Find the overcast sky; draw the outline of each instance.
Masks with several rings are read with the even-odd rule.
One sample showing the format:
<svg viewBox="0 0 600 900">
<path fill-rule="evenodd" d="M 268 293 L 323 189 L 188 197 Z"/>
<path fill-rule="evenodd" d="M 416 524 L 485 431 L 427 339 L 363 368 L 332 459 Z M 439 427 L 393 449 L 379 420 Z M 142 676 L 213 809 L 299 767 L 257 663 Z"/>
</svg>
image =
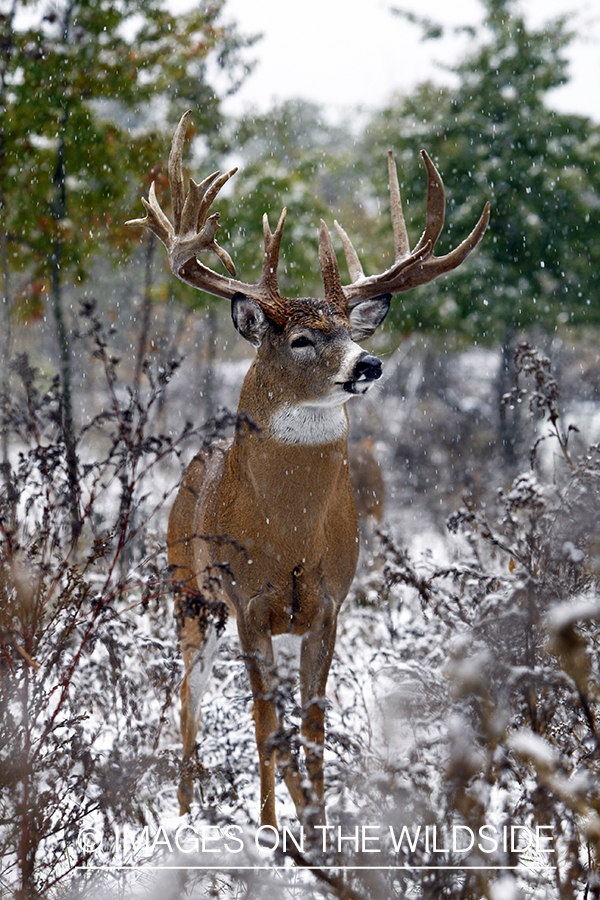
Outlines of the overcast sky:
<svg viewBox="0 0 600 900">
<path fill-rule="evenodd" d="M 447 83 L 449 76 L 438 68 L 434 63 L 456 61 L 467 48 L 466 39 L 452 34 L 443 41 L 420 42 L 420 30 L 389 12 L 391 6 L 398 6 L 449 25 L 474 23 L 481 19 L 481 4 L 474 0 L 348 0 L 226 0 L 223 19 L 237 21 L 243 33 L 262 33 L 263 37 L 250 52 L 258 60 L 255 70 L 239 93 L 228 102 L 229 111 L 238 112 L 253 104 L 264 110 L 276 99 L 302 97 L 325 104 L 333 114 L 349 107 L 381 105 L 393 91 L 410 89 L 418 82 L 428 78 Z M 553 96 L 553 104 L 560 110 L 588 114 L 600 123 L 600 5 L 597 0 L 581 0 L 571 22 L 585 38 L 574 43 L 571 50 L 571 83 Z M 522 0 L 531 25 L 539 27 L 549 18 L 573 10 L 573 0 Z"/>
</svg>

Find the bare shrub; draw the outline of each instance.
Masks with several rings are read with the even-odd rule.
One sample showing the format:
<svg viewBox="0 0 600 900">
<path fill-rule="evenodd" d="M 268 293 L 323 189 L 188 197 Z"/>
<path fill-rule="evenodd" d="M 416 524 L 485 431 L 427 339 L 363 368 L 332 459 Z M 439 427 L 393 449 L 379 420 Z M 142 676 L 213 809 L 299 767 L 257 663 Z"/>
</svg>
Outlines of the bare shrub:
<svg viewBox="0 0 600 900">
<path fill-rule="evenodd" d="M 491 505 L 468 500 L 448 521 L 451 532 L 460 532 L 467 543 L 455 564 L 442 568 L 418 566 L 388 538 L 384 575 L 388 594 L 403 589 L 420 602 L 430 647 L 417 640 L 407 664 L 411 679 L 420 679 L 417 704 L 412 705 L 409 719 L 412 729 L 426 735 L 415 742 L 413 752 L 421 758 L 417 771 L 404 767 L 383 783 L 388 798 L 401 798 L 391 785 L 401 779 L 413 824 L 429 820 L 479 829 L 484 825 L 527 828 L 549 839 L 539 845 L 550 852 L 528 855 L 500 844 L 492 853 L 491 843 L 476 844 L 469 853 L 431 853 L 412 861 L 459 868 L 404 876 L 427 896 L 495 897 L 534 896 L 569 898 L 597 895 L 600 809 L 598 731 L 600 610 L 597 527 L 600 501 L 600 446 L 573 460 L 567 432 L 562 431 L 558 404 L 559 392 L 548 359 L 525 343 L 518 348 L 515 361 L 517 383 L 504 403 L 528 403 L 532 412 L 550 426 L 542 439 L 554 439 L 559 457 L 549 478 L 536 466 L 540 438 L 534 439 L 528 466 Z M 482 865 L 506 867 L 502 874 L 475 868 Z M 397 671 L 396 685 L 401 686 L 408 676 Z"/>
<path fill-rule="evenodd" d="M 81 431 L 77 439 L 78 493 L 78 527 L 73 529 L 71 479 L 60 422 L 61 390 L 57 380 L 44 389 L 25 355 L 12 364 L 16 382 L 10 395 L 3 398 L 2 415 L 9 451 L 2 466 L 0 576 L 0 789 L 3 795 L 0 817 L 0 884 L 12 888 L 21 899 L 46 895 L 91 855 L 78 839 L 80 826 L 93 815 L 101 834 L 111 834 L 116 822 L 144 819 L 149 804 L 141 788 L 175 767 L 170 754 L 159 748 L 159 737 L 180 669 L 163 605 L 156 604 L 167 583 L 166 555 L 147 526 L 169 492 L 155 492 L 156 474 L 167 457 L 175 455 L 189 427 L 176 439 L 149 433 L 149 417 L 171 377 L 174 366 L 155 372 L 147 365 L 148 391 L 143 395 L 121 389 L 117 382 L 118 360 L 112 356 L 92 303 L 82 309 L 85 330 L 81 344 L 104 371 L 106 404 Z M 152 691 L 140 690 L 140 678 L 147 679 Z"/>
</svg>

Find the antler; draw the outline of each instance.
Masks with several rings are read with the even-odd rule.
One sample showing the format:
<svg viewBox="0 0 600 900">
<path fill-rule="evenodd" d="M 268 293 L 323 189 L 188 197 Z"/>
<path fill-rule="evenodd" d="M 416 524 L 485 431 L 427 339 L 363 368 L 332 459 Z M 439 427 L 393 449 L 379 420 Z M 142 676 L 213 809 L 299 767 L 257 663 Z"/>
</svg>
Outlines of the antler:
<svg viewBox="0 0 600 900">
<path fill-rule="evenodd" d="M 433 250 L 444 225 L 445 209 L 445 193 L 441 176 L 424 149 L 421 154 L 427 170 L 428 182 L 426 206 L 426 228 L 415 248 L 411 253 L 403 214 L 397 173 L 392 150 L 388 156 L 392 227 L 394 240 L 395 262 L 388 270 L 378 275 L 366 277 L 356 252 L 347 234 L 337 221 L 334 223 L 342 242 L 352 283 L 342 288 L 350 308 L 363 300 L 385 293 L 396 294 L 429 282 L 460 265 L 467 257 L 482 238 L 489 221 L 489 202 L 485 205 L 482 215 L 470 235 L 454 250 L 442 257 L 434 257 Z"/>
<path fill-rule="evenodd" d="M 129 220 L 126 224 L 148 227 L 166 247 L 172 272 L 184 282 L 221 298 L 230 299 L 239 292 L 257 301 L 267 315 L 281 325 L 289 318 L 289 303 L 280 295 L 277 277 L 278 260 L 286 213 L 284 207 L 275 232 L 271 232 L 267 215 L 263 216 L 264 248 L 262 272 L 258 283 L 250 284 L 237 280 L 235 267 L 228 253 L 216 241 L 219 213 L 209 214 L 211 206 L 223 186 L 236 173 L 237 167 L 223 174 L 215 172 L 198 184 L 191 179 L 187 196 L 184 187 L 182 153 L 190 111 L 183 115 L 175 132 L 169 157 L 168 172 L 172 200 L 173 224 L 163 212 L 156 197 L 155 184 L 151 185 L 148 200 L 142 199 L 147 215 L 142 219 Z M 327 227 L 321 222 L 319 256 L 327 299 L 344 310 L 366 299 L 385 293 L 398 293 L 428 282 L 460 265 L 482 238 L 489 220 L 489 202 L 471 234 L 454 250 L 442 257 L 434 257 L 433 250 L 444 224 L 445 194 L 442 179 L 424 149 L 421 153 L 427 170 L 428 180 L 425 232 L 411 253 L 402 210 L 398 178 L 392 151 L 388 151 L 388 160 L 395 262 L 388 270 L 379 275 L 366 277 L 356 252 L 346 232 L 336 221 L 335 225 L 343 244 L 352 284 L 342 286 L 337 262 Z M 228 270 L 229 277 L 219 274 L 197 260 L 198 253 L 205 250 L 213 252 Z"/>
<path fill-rule="evenodd" d="M 236 270 L 230 256 L 216 241 L 216 233 L 219 226 L 219 212 L 209 215 L 210 208 L 222 187 L 236 173 L 237 167 L 223 174 L 218 171 L 210 175 L 199 184 L 190 179 L 189 192 L 185 195 L 182 161 L 183 148 L 190 110 L 182 116 L 175 132 L 169 157 L 168 172 L 172 204 L 173 224 L 162 210 L 156 197 L 155 184 L 151 185 L 148 200 L 141 198 L 147 213 L 144 218 L 130 220 L 125 224 L 148 227 L 166 247 L 171 271 L 182 280 L 196 288 L 225 299 L 231 299 L 238 291 L 256 300 L 270 317 L 280 322 L 286 321 L 285 302 L 279 292 L 277 277 L 278 260 L 286 213 L 284 207 L 275 232 L 271 232 L 267 215 L 263 217 L 264 243 L 265 247 L 261 277 L 256 285 L 242 282 L 235 278 Z M 196 255 L 203 250 L 209 250 L 216 254 L 229 273 L 230 278 L 218 273 L 199 262 Z"/>
</svg>

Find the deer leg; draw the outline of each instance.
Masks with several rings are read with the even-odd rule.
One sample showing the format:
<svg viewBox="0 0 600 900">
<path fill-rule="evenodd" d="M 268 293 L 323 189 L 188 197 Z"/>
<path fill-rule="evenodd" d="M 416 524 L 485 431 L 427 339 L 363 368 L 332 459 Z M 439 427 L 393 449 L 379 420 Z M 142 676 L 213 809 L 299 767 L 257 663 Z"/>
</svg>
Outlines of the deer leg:
<svg viewBox="0 0 600 900">
<path fill-rule="evenodd" d="M 288 737 L 284 735 L 284 722 L 283 703 L 278 703 L 279 729 L 283 739 L 277 741 L 276 752 L 277 765 L 282 774 L 288 790 L 297 810 L 301 810 L 309 803 L 310 792 L 307 792 L 306 780 L 299 768 L 297 757 L 292 751 Z M 281 698 L 285 702 L 286 696 L 295 692 L 297 678 L 299 667 L 299 652 L 301 644 L 301 637 L 287 634 L 280 634 L 272 641 L 276 652 L 277 676 L 277 689 Z M 282 691 L 286 695 L 281 697 Z"/>
<path fill-rule="evenodd" d="M 261 795 L 261 824 L 277 827 L 275 808 L 275 777 L 276 753 L 273 739 L 278 729 L 278 719 L 275 701 L 276 687 L 275 665 L 271 637 L 266 629 L 261 631 L 249 628 L 238 618 L 238 629 L 240 642 L 253 695 L 253 712 L 256 742 L 259 756 Z"/>
<path fill-rule="evenodd" d="M 178 791 L 178 798 L 180 806 L 180 815 L 189 812 L 193 798 L 194 770 L 193 760 L 196 748 L 196 738 L 201 716 L 201 704 L 202 696 L 211 673 L 213 663 L 217 649 L 218 640 L 216 627 L 208 613 L 191 615 L 190 610 L 186 609 L 186 602 L 178 599 L 176 605 L 179 628 L 179 637 L 185 672 L 180 691 L 181 701 L 181 716 L 180 721 L 183 744 L 183 769 Z"/>
<path fill-rule="evenodd" d="M 253 711 L 256 740 L 259 757 L 261 792 L 261 824 L 277 827 L 275 807 L 275 768 L 279 767 L 296 808 L 300 810 L 307 805 L 307 797 L 297 765 L 288 746 L 282 746 L 277 737 L 283 730 L 283 710 L 278 711 L 277 696 L 279 685 L 271 638 L 266 628 L 260 629 L 260 634 L 243 627 L 238 619 L 241 646 L 245 656 L 247 670 L 253 694 Z"/>
<path fill-rule="evenodd" d="M 302 727 L 301 731 L 304 741 L 307 771 L 312 787 L 311 809 L 305 817 L 310 824 L 325 824 L 323 758 L 325 727 L 326 685 L 334 650 L 336 631 L 336 617 L 332 614 L 326 617 L 319 627 L 314 627 L 303 637 L 300 670 L 300 681 L 302 704 Z"/>
</svg>

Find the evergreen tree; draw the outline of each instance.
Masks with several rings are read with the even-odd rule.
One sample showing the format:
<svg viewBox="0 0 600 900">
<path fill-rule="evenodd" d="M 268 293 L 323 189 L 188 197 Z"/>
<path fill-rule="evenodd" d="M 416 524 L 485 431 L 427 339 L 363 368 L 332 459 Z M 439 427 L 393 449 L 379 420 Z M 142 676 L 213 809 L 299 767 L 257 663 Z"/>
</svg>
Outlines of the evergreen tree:
<svg viewBox="0 0 600 900">
<path fill-rule="evenodd" d="M 385 182 L 376 180 L 385 170 L 374 165 L 389 145 L 396 148 L 407 211 L 415 240 L 423 226 L 425 177 L 417 161 L 419 148 L 425 147 L 440 169 L 448 192 L 447 232 L 440 241 L 441 251 L 465 237 L 476 220 L 484 200 L 491 200 L 490 230 L 470 262 L 456 273 L 429 286 L 426 292 L 406 296 L 396 308 L 396 323 L 402 326 L 459 329 L 479 339 L 504 338 L 515 330 L 537 322 L 552 330 L 560 323 L 592 323 L 600 321 L 599 283 L 600 225 L 597 209 L 600 192 L 600 128 L 585 117 L 558 113 L 549 106 L 548 93 L 568 80 L 565 50 L 574 36 L 561 17 L 536 30 L 529 28 L 515 0 L 482 0 L 486 13 L 480 31 L 474 30 L 473 52 L 451 69 L 459 78 L 458 88 L 441 89 L 427 83 L 374 116 L 363 139 L 362 157 L 372 168 L 375 190 L 381 197 Z"/>
</svg>

